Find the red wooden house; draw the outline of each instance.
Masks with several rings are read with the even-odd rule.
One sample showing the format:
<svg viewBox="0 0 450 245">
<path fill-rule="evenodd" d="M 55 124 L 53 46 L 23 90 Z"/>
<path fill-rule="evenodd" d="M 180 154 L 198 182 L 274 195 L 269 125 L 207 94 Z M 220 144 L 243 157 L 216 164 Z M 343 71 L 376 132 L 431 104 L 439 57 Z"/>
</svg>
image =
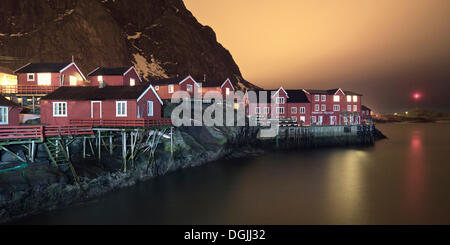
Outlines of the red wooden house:
<svg viewBox="0 0 450 245">
<path fill-rule="evenodd" d="M 361 105 L 361 118 L 362 122 L 366 122 L 366 123 L 370 121 L 372 118 L 372 110 L 368 107 L 364 105 Z"/>
<path fill-rule="evenodd" d="M 358 124 L 362 121 L 360 115 L 361 109 L 361 94 L 356 93 L 349 91 L 344 91 L 338 87 L 337 89 L 323 90 L 304 90 L 308 96 L 308 97 L 311 102 L 311 124 L 318 125 L 343 125 Z"/>
<path fill-rule="evenodd" d="M 175 92 L 180 91 L 185 91 L 189 93 L 192 98 L 194 95 L 194 91 L 196 88 L 198 93 L 200 86 L 193 77 L 189 75 L 185 78 L 175 77 L 168 78 L 154 81 L 152 83 L 154 87 L 161 99 L 166 100 L 170 100 Z"/>
<path fill-rule="evenodd" d="M 132 66 L 130 67 L 99 67 L 94 70 L 87 75 L 90 81 L 90 86 L 98 86 L 103 84 L 109 86 L 130 86 L 141 85 L 142 81 L 135 68 Z"/>
<path fill-rule="evenodd" d="M 15 71 L 18 80 L 17 85 L 17 94 L 21 94 L 44 95 L 62 86 L 83 86 L 86 79 L 83 74 L 74 62 L 69 63 L 30 63 L 20 68 Z"/>
<path fill-rule="evenodd" d="M 146 121 L 161 119 L 161 110 L 163 102 L 151 85 L 137 85 L 135 86 L 115 86 L 97 87 L 93 86 L 81 87 L 62 87 L 49 94 L 41 99 L 41 122 L 45 124 L 55 124 L 59 125 L 78 124 L 86 124 L 104 126 L 143 126 Z"/>
<path fill-rule="evenodd" d="M 228 78 L 223 82 L 215 80 L 211 80 L 209 81 L 207 80 L 201 83 L 202 89 L 202 95 L 203 95 L 210 91 L 215 91 L 221 93 L 223 98 L 225 99 L 227 95 L 229 95 L 236 90 L 234 88 L 229 78 Z"/>
<path fill-rule="evenodd" d="M 19 116 L 22 109 L 19 105 L 11 101 L 0 95 L 0 126 L 4 126 L 9 125 L 15 126 L 20 124 L 20 118 Z"/>
</svg>

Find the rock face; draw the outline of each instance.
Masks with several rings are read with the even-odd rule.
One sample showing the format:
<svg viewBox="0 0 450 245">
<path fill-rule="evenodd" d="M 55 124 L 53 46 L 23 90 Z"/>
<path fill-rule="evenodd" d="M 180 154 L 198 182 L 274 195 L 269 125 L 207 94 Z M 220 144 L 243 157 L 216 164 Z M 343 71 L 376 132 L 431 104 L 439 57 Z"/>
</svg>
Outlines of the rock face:
<svg viewBox="0 0 450 245">
<path fill-rule="evenodd" d="M 69 62 L 73 56 L 82 71 L 87 73 L 99 66 L 121 66 L 134 65 L 145 80 L 178 75 L 182 76 L 190 74 L 200 81 L 206 73 L 207 79 L 222 79 L 229 77 L 235 86 L 242 88 L 250 88 L 254 86 L 243 79 L 239 69 L 228 50 L 218 43 L 214 32 L 210 27 L 201 25 L 186 8 L 182 0 L 38 0 L 34 1 L 16 0 L 1 0 L 0 5 L 0 66 L 16 69 L 29 62 Z"/>
</svg>

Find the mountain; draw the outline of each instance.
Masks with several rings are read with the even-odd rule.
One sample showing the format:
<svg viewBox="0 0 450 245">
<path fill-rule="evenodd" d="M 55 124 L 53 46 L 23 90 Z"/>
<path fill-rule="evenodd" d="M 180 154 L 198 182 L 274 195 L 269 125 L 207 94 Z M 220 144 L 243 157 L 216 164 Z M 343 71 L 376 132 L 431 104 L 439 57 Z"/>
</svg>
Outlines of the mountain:
<svg viewBox="0 0 450 245">
<path fill-rule="evenodd" d="M 99 66 L 123 66 L 134 65 L 143 78 L 148 81 L 155 79 L 178 75 L 183 76 L 189 74 L 201 82 L 206 74 L 208 80 L 230 78 L 235 86 L 241 89 L 255 87 L 250 83 L 244 80 L 229 51 L 218 43 L 214 31 L 209 27 L 200 24 L 181 0 L 35 0 L 31 1 L 21 0 L 1 0 L 0 5 L 0 65 L 14 70 L 29 62 L 68 62 L 73 58 L 85 74 Z"/>
</svg>

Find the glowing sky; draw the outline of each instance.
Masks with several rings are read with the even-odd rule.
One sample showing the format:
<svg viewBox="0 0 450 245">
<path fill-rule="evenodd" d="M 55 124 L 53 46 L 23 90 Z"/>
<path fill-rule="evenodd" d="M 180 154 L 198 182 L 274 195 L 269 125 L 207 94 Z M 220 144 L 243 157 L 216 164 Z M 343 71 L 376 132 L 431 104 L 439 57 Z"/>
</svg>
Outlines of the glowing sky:
<svg viewBox="0 0 450 245">
<path fill-rule="evenodd" d="M 393 112 L 413 108 L 412 95 L 415 91 L 420 91 L 423 95 L 421 106 L 450 111 L 450 0 L 342 0 L 338 1 L 268 0 L 184 0 L 186 6 L 202 24 L 211 26 L 216 32 L 218 41 L 231 52 L 245 79 L 264 88 L 274 88 L 280 85 L 286 88 L 331 88 L 340 87 L 364 94 L 363 102 L 377 111 Z"/>
</svg>

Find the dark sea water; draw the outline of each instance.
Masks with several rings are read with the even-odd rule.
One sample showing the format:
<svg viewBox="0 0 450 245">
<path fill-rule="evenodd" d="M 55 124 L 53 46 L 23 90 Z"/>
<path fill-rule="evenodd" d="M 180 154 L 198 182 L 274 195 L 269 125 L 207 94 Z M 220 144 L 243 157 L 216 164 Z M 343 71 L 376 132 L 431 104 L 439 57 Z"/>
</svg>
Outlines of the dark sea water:
<svg viewBox="0 0 450 245">
<path fill-rule="evenodd" d="M 330 148 L 305 151 L 268 153 L 263 156 L 233 160 L 224 160 L 198 167 L 178 171 L 105 196 L 98 200 L 88 203 L 18 220 L 15 224 L 450 224 L 450 124 L 381 124 L 377 126 L 389 139 L 376 142 L 375 146 L 364 148 Z"/>
</svg>

